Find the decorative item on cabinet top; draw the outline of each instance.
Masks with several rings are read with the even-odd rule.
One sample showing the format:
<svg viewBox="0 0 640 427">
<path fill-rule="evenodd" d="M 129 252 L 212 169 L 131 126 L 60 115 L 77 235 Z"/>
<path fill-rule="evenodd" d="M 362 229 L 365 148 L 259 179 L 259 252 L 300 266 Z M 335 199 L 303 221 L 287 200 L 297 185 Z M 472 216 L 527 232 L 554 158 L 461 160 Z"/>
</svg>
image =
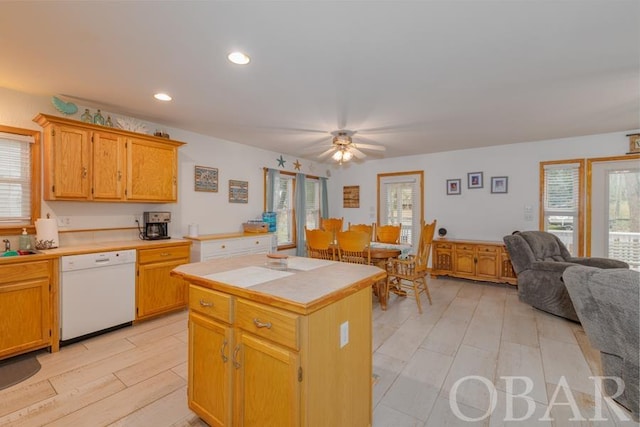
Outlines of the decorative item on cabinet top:
<svg viewBox="0 0 640 427">
<path fill-rule="evenodd" d="M 143 138 L 147 140 L 160 142 L 165 144 L 169 144 L 177 146 L 185 145 L 187 143 L 179 141 L 156 136 L 146 133 L 146 126 L 134 119 L 126 118 L 127 124 L 130 121 L 136 122 L 142 125 L 141 127 L 134 125 L 124 125 L 132 129 L 126 129 L 120 126 L 121 119 L 116 119 L 118 127 L 109 128 L 107 132 L 129 136 L 134 136 L 139 138 Z M 64 125 L 69 126 L 80 127 L 86 130 L 95 131 L 105 131 L 105 126 L 97 125 L 93 123 L 93 118 L 89 111 L 87 118 L 91 116 L 91 122 L 87 122 L 78 120 L 41 113 L 34 117 L 33 121 L 43 127 L 50 124 Z M 85 113 L 90 110 L 86 109 Z"/>
<path fill-rule="evenodd" d="M 78 111 L 78 107 L 74 103 L 70 102 L 66 102 L 55 96 L 52 96 L 52 103 L 57 110 L 66 115 L 70 115 L 74 114 Z"/>
</svg>

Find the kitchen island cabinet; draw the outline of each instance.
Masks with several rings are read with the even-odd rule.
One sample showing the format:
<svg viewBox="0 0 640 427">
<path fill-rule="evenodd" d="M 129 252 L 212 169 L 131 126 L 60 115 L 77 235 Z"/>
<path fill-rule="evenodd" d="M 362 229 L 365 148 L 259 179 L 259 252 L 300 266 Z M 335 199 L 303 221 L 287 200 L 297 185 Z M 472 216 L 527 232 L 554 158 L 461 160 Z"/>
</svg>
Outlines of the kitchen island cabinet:
<svg viewBox="0 0 640 427">
<path fill-rule="evenodd" d="M 250 254 L 264 254 L 277 251 L 277 239 L 275 233 L 225 233 L 221 234 L 211 234 L 194 237 L 190 236 L 183 237 L 193 241 L 191 255 L 193 262 L 199 262 L 219 258 L 224 258 Z"/>
<path fill-rule="evenodd" d="M 371 285 L 387 275 L 377 267 L 290 256 L 287 268 L 271 266 L 266 255 L 254 254 L 183 265 L 173 270 L 172 274 L 189 282 L 189 345 L 188 400 L 190 408 L 212 426 L 242 426 L 246 425 L 275 426 L 314 426 L 335 425 L 372 426 L 372 318 Z"/>
<path fill-rule="evenodd" d="M 0 359 L 50 346 L 52 351 L 58 351 L 58 334 L 56 329 L 57 321 L 58 273 L 58 258 L 32 260 L 25 255 L 0 266 Z"/>
</svg>

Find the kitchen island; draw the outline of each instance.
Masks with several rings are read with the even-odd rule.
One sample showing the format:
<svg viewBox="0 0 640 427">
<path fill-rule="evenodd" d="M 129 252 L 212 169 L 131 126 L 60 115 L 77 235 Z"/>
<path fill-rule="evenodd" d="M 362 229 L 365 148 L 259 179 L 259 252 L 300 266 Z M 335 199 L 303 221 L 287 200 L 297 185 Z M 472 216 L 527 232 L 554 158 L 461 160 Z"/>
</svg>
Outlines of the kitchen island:
<svg viewBox="0 0 640 427">
<path fill-rule="evenodd" d="M 190 408 L 212 426 L 370 426 L 372 422 L 372 284 L 386 276 L 383 270 L 374 266 L 358 265 L 300 257 L 289 257 L 286 267 L 264 255 L 248 255 L 179 266 L 171 272 L 189 282 L 189 348 L 188 399 Z"/>
</svg>

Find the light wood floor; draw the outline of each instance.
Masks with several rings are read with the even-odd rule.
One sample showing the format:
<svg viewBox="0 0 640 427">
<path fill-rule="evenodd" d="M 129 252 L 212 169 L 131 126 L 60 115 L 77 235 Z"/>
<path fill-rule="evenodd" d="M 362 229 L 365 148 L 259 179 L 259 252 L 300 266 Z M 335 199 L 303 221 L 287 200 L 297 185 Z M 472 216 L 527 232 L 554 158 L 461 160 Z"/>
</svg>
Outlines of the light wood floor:
<svg viewBox="0 0 640 427">
<path fill-rule="evenodd" d="M 588 377 L 600 374 L 598 353 L 591 348 L 580 325 L 541 312 L 519 302 L 515 288 L 505 285 L 492 285 L 448 279 L 430 279 L 434 305 L 427 305 L 422 315 L 418 315 L 415 300 L 391 296 L 388 311 L 382 311 L 374 301 L 374 427 L 483 425 L 490 427 L 511 425 L 526 426 L 597 426 L 639 425 L 631 422 L 622 422 L 605 406 L 602 412 L 607 421 L 591 422 L 594 412 L 594 385 Z M 0 426 L 206 426 L 199 418 L 188 409 L 186 402 L 187 314 L 180 312 L 65 347 L 58 353 L 37 352 L 42 368 L 38 374 L 24 382 L 0 392 Z M 450 399 L 450 390 L 456 391 L 456 381 L 468 375 L 482 376 L 497 390 L 497 404 L 491 416 L 476 422 L 465 422 L 455 416 Z M 533 382 L 533 388 L 528 394 L 535 403 L 535 415 L 524 421 L 504 421 L 507 408 L 507 383 L 500 377 L 528 376 Z M 469 418 L 479 418 L 488 410 L 489 386 L 479 381 L 464 381 L 457 389 L 455 401 L 461 414 Z M 553 397 L 561 378 L 565 379 L 585 421 L 568 421 L 573 415 L 562 392 L 555 401 Z M 527 410 L 524 399 L 514 399 L 514 417 L 523 417 Z M 549 417 L 552 421 L 538 421 L 553 401 Z M 520 394 L 522 383 L 514 382 L 513 394 Z"/>
</svg>

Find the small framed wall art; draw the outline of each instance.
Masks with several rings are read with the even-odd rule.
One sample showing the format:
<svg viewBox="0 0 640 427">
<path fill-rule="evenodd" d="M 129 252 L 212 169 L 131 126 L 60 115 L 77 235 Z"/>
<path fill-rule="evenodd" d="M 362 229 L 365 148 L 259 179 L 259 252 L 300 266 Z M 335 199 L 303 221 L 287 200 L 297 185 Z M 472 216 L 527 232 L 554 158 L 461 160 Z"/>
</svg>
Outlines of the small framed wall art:
<svg viewBox="0 0 640 427">
<path fill-rule="evenodd" d="M 229 180 L 229 203 L 248 203 L 248 181 Z"/>
<path fill-rule="evenodd" d="M 500 177 L 491 177 L 491 193 L 508 193 L 508 177 L 504 176 Z"/>
<path fill-rule="evenodd" d="M 447 195 L 460 195 L 461 193 L 461 179 L 449 179 L 446 181 L 446 185 Z"/>
<path fill-rule="evenodd" d="M 343 186 L 343 208 L 359 208 L 359 186 Z"/>
<path fill-rule="evenodd" d="M 195 191 L 212 192 L 218 192 L 218 168 L 213 168 L 201 166 L 195 166 L 194 181 L 194 187 Z"/>
<path fill-rule="evenodd" d="M 628 154 L 640 153 L 640 133 L 635 133 L 637 134 L 631 134 L 625 135 L 630 138 L 629 139 L 629 150 Z"/>
<path fill-rule="evenodd" d="M 483 172 L 471 172 L 473 173 L 468 173 L 468 189 L 484 188 L 483 187 Z"/>
</svg>

